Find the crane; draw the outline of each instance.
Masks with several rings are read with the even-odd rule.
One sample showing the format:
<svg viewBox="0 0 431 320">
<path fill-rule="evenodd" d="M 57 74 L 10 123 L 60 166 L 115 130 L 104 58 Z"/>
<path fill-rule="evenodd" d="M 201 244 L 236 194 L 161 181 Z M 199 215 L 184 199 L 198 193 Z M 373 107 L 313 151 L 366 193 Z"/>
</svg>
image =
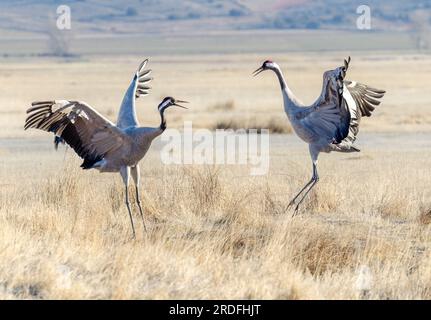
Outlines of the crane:
<svg viewBox="0 0 431 320">
<path fill-rule="evenodd" d="M 158 111 L 161 118 L 159 127 L 140 127 L 137 118 L 135 104 L 136 99 L 149 93 L 150 88 L 147 84 L 153 79 L 149 77 L 151 70 L 145 68 L 148 62 L 147 58 L 139 66 L 126 92 L 121 105 L 116 125 L 110 121 L 85 102 L 68 100 L 40 101 L 33 102 L 31 106 L 27 111 L 28 116 L 23 129 L 34 128 L 54 133 L 56 146 L 61 142 L 67 143 L 84 162 L 80 165 L 84 169 L 96 169 L 100 172 L 120 172 L 125 188 L 125 201 L 131 224 L 133 236 L 135 238 L 135 229 L 129 199 L 129 189 L 130 175 L 133 179 L 135 184 L 136 198 L 145 231 L 146 230 L 145 221 L 140 199 L 140 175 L 139 162 L 146 154 L 153 140 L 164 132 L 166 128 L 166 121 L 164 113 L 170 106 L 175 106 L 188 109 L 180 104 L 188 102 L 168 97 L 164 98 L 158 106 Z"/>
<path fill-rule="evenodd" d="M 333 151 L 342 152 L 357 152 L 361 151 L 354 145 L 358 132 L 361 117 L 369 117 L 384 95 L 385 91 L 352 81 L 345 80 L 346 73 L 350 63 L 350 57 L 348 57 L 343 66 L 324 72 L 323 77 L 323 85 L 321 93 L 317 100 L 310 106 L 305 106 L 292 92 L 289 88 L 279 65 L 271 60 L 267 60 L 252 74 L 255 76 L 264 71 L 269 70 L 273 71 L 276 75 L 280 85 L 283 97 L 284 109 L 295 133 L 305 142 L 309 144 L 309 151 L 312 162 L 312 176 L 310 180 L 290 202 L 288 208 L 295 204 L 299 197 L 303 194 L 296 205 L 293 216 L 297 213 L 300 205 L 310 191 L 319 180 L 317 169 L 319 153 L 323 152 L 328 153 Z"/>
</svg>

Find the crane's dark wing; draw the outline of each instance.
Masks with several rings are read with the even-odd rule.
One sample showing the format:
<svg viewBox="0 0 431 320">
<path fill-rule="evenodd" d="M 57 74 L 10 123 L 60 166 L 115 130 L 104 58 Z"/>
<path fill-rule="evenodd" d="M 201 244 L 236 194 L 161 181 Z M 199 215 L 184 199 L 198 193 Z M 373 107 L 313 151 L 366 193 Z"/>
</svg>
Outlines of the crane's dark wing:
<svg viewBox="0 0 431 320">
<path fill-rule="evenodd" d="M 130 138 L 111 122 L 85 103 L 77 101 L 53 101 L 33 102 L 32 107 L 27 110 L 28 116 L 25 123 L 24 129 L 34 128 L 54 133 L 72 147 L 79 156 L 85 160 L 81 166 L 84 168 L 89 168 L 97 162 L 103 159 L 107 154 L 120 148 L 130 142 Z"/>
<path fill-rule="evenodd" d="M 305 110 L 301 121 L 317 135 L 336 145 L 336 150 L 341 151 L 359 151 L 353 144 L 359 131 L 360 120 L 362 116 L 370 116 L 375 107 L 381 103 L 377 100 L 383 97 L 385 91 L 373 88 L 356 82 L 344 80 L 350 61 L 350 57 L 344 61 L 344 66 L 338 68 L 334 70 L 325 72 L 324 77 L 324 83 L 321 96 L 313 105 Z"/>
<path fill-rule="evenodd" d="M 135 104 L 135 100 L 140 97 L 149 94 L 151 87 L 147 86 L 152 79 L 150 76 L 151 70 L 146 68 L 147 62 L 148 64 L 148 59 L 145 59 L 139 66 L 129 87 L 124 96 L 120 109 L 117 122 L 117 126 L 120 128 L 126 128 L 132 126 L 138 126 L 138 122 L 136 114 Z"/>
<path fill-rule="evenodd" d="M 296 117 L 301 123 L 304 128 L 309 132 L 313 132 L 315 139 L 322 139 L 329 143 L 339 143 L 349 134 L 350 114 L 347 106 L 343 98 L 343 92 L 344 88 L 343 81 L 347 70 L 350 57 L 344 61 L 344 66 L 328 71 L 324 72 L 322 92 L 320 96 L 312 106 L 305 108 L 298 113 Z"/>
</svg>

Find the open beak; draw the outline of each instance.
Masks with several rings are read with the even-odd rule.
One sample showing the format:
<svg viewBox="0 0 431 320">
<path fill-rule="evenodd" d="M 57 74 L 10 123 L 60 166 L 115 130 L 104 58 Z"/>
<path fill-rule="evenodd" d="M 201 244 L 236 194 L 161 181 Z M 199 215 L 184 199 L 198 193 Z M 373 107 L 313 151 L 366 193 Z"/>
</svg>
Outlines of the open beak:
<svg viewBox="0 0 431 320">
<path fill-rule="evenodd" d="M 265 70 L 263 67 L 261 67 L 257 69 L 252 73 L 253 76 L 257 76 L 257 75 Z"/>
<path fill-rule="evenodd" d="M 180 103 L 189 103 L 188 101 L 178 100 L 177 99 L 173 105 L 181 108 L 188 109 L 187 107 L 177 104 Z"/>
</svg>

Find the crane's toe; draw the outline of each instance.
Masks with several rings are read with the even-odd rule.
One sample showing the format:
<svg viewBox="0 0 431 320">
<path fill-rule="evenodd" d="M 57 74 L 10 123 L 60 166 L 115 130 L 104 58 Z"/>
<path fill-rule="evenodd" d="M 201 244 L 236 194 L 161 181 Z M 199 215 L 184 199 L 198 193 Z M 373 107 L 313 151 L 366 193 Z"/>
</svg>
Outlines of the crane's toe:
<svg viewBox="0 0 431 320">
<path fill-rule="evenodd" d="M 297 204 L 294 210 L 294 214 L 293 212 L 292 217 L 294 217 L 298 214 L 299 210 L 299 205 L 301 204 Z"/>
</svg>

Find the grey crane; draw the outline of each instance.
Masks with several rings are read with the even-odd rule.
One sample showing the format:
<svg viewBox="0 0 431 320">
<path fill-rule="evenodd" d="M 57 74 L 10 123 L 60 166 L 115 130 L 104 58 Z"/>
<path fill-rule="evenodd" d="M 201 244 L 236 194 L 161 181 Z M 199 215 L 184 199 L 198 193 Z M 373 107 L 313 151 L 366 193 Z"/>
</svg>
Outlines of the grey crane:
<svg viewBox="0 0 431 320">
<path fill-rule="evenodd" d="M 130 219 L 133 234 L 135 238 L 135 229 L 129 199 L 129 183 L 131 175 L 135 183 L 136 197 L 145 230 L 146 228 L 140 198 L 140 177 L 139 162 L 146 154 L 153 140 L 164 132 L 166 128 L 166 122 L 164 113 L 167 108 L 174 106 L 186 108 L 179 103 L 188 103 L 185 101 L 177 100 L 171 97 L 164 98 L 158 107 L 161 119 L 159 127 L 140 127 L 137 118 L 135 106 L 136 99 L 149 93 L 150 88 L 147 84 L 153 79 L 149 77 L 151 70 L 145 68 L 149 59 L 145 59 L 140 65 L 133 78 L 126 92 L 121 105 L 118 117 L 117 124 L 115 124 L 103 116 L 85 102 L 64 100 L 46 101 L 33 102 L 31 107 L 27 111 L 28 116 L 23 129 L 34 128 L 54 133 L 56 147 L 60 142 L 64 142 L 71 146 L 74 150 L 83 160 L 81 167 L 85 169 L 96 169 L 100 172 L 120 172 L 125 186 L 125 201 Z"/>
<path fill-rule="evenodd" d="M 323 76 L 323 85 L 321 93 L 317 100 L 310 106 L 305 106 L 292 92 L 287 85 L 282 72 L 278 64 L 270 60 L 266 60 L 261 67 L 254 71 L 254 76 L 266 70 L 274 71 L 279 81 L 283 97 L 285 111 L 295 133 L 308 144 L 313 167 L 311 179 L 289 203 L 288 208 L 295 204 L 296 200 L 303 194 L 295 208 L 294 215 L 298 212 L 298 208 L 310 191 L 319 180 L 317 169 L 318 157 L 320 152 L 328 153 L 332 151 L 343 152 L 359 152 L 360 150 L 353 144 L 358 133 L 361 116 L 369 117 L 376 106 L 380 104 L 379 100 L 384 96 L 385 91 L 352 81 L 344 80 L 350 61 L 349 56 L 343 66 L 325 72 Z"/>
</svg>

